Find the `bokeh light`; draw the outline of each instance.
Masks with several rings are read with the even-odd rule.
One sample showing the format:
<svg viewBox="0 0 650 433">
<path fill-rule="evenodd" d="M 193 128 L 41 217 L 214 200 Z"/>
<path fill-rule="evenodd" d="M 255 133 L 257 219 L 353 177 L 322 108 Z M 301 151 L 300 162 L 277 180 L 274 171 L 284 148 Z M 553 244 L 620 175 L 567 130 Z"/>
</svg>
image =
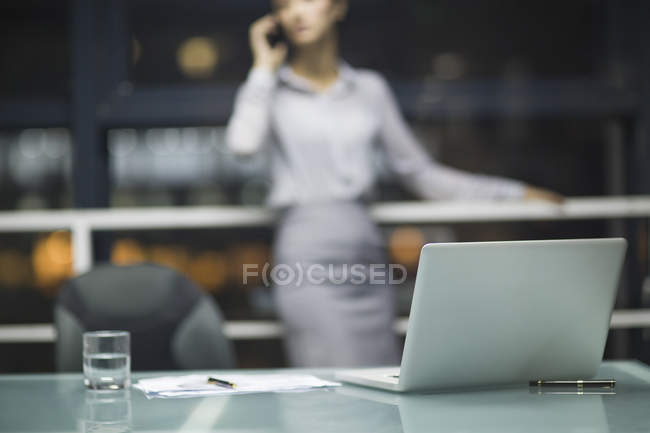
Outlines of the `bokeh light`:
<svg viewBox="0 0 650 433">
<path fill-rule="evenodd" d="M 203 79 L 212 76 L 218 64 L 219 58 L 219 54 L 218 47 L 214 40 L 206 37 L 191 37 L 184 41 L 177 50 L 177 63 L 183 74 L 188 77 L 194 79 Z"/>
<path fill-rule="evenodd" d="M 128 265 L 143 262 L 147 260 L 147 256 L 145 250 L 140 243 L 133 239 L 123 238 L 125 239 L 120 239 L 114 242 L 111 253 L 111 262 L 116 265 Z"/>
<path fill-rule="evenodd" d="M 190 257 L 186 248 L 179 245 L 152 245 L 149 251 L 149 259 L 154 263 L 169 267 L 178 271 L 179 272 L 184 273 L 188 267 Z"/>
<path fill-rule="evenodd" d="M 17 289 L 30 286 L 31 281 L 31 271 L 29 258 L 25 255 L 18 251 L 13 249 L 9 249 L 0 251 L 0 287 L 3 287 L 11 289 Z"/>
<path fill-rule="evenodd" d="M 69 232 L 61 231 L 57 231 L 40 238 L 36 243 L 33 250 L 32 260 L 32 264 L 37 287 L 46 295 L 55 295 L 61 283 L 67 279 L 73 276 L 71 236 Z"/>
<path fill-rule="evenodd" d="M 419 260 L 420 251 L 425 242 L 425 238 L 423 233 L 419 228 L 412 226 L 403 226 L 395 229 L 390 235 L 388 244 L 390 256 L 392 260 L 405 266 L 408 270 L 412 270 L 416 268 Z"/>
<path fill-rule="evenodd" d="M 227 281 L 228 275 L 228 260 L 225 254 L 215 251 L 205 251 L 200 253 L 191 260 L 187 273 L 191 279 L 208 292 L 217 293 L 223 290 Z"/>
<path fill-rule="evenodd" d="M 261 272 L 265 263 L 270 262 L 270 251 L 267 245 L 260 243 L 251 243 L 249 244 L 241 244 L 232 248 L 230 252 L 230 281 L 237 285 L 243 285 L 243 265 L 256 265 Z M 258 277 L 248 277 L 246 287 L 255 287 L 261 283 L 261 275 Z"/>
</svg>

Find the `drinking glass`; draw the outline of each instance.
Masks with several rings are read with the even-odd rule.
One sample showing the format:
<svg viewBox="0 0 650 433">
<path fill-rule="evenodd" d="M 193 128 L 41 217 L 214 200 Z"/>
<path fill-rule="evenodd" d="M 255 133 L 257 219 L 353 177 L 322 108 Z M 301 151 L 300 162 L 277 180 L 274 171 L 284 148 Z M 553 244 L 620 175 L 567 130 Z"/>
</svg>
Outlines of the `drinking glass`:
<svg viewBox="0 0 650 433">
<path fill-rule="evenodd" d="M 96 331 L 83 333 L 83 360 L 84 382 L 87 388 L 97 390 L 115 390 L 129 388 L 130 384 L 130 334 L 126 331 Z"/>
</svg>

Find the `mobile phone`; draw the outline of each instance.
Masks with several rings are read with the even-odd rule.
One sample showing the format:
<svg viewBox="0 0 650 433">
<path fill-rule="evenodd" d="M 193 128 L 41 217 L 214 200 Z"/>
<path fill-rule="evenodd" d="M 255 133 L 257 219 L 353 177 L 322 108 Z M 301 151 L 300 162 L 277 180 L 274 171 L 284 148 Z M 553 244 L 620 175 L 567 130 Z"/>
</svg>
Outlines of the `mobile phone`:
<svg viewBox="0 0 650 433">
<path fill-rule="evenodd" d="M 281 42 L 285 43 L 287 42 L 286 37 L 283 30 L 281 25 L 280 24 L 276 24 L 275 29 L 267 35 L 267 39 L 270 45 L 273 47 L 277 44 Z"/>
</svg>

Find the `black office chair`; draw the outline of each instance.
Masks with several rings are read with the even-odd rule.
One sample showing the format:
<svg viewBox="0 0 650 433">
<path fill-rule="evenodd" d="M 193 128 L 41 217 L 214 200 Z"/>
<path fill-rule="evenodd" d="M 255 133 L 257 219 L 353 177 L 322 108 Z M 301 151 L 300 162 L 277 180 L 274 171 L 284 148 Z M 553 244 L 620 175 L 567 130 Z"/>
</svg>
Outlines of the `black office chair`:
<svg viewBox="0 0 650 433">
<path fill-rule="evenodd" d="M 235 364 L 231 342 L 222 333 L 222 315 L 213 300 L 204 294 L 189 280 L 174 270 L 153 264 L 140 264 L 129 266 L 102 265 L 67 282 L 58 297 L 54 313 L 57 334 L 56 355 L 57 371 L 78 371 L 82 369 L 82 334 L 86 331 L 109 329 L 131 331 L 131 364 L 133 370 L 208 369 L 233 368 Z"/>
</svg>

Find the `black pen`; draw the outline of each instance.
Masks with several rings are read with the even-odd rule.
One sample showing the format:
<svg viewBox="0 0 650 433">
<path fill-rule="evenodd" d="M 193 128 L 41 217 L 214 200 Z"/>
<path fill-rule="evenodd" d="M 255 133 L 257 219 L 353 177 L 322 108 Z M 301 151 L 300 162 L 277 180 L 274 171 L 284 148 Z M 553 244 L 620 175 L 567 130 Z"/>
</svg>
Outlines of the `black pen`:
<svg viewBox="0 0 650 433">
<path fill-rule="evenodd" d="M 595 388 L 615 388 L 616 381 L 612 379 L 602 380 L 546 380 L 538 379 L 540 380 L 530 381 L 528 386 L 547 387 L 573 387 L 582 388 L 586 387 Z"/>
<path fill-rule="evenodd" d="M 208 377 L 207 383 L 212 384 L 213 384 L 226 387 L 231 389 L 235 389 L 237 385 L 233 383 L 228 381 L 212 377 Z"/>
</svg>

